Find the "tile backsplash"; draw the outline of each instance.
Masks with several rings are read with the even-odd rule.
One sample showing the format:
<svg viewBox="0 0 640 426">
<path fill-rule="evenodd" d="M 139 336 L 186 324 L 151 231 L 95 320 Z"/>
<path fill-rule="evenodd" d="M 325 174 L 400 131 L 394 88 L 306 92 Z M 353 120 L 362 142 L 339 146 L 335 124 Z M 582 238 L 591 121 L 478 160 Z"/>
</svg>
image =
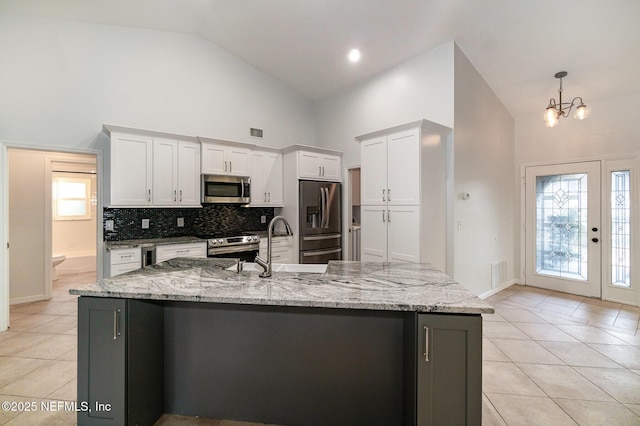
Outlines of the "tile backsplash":
<svg viewBox="0 0 640 426">
<path fill-rule="evenodd" d="M 114 220 L 114 231 L 104 230 L 104 241 L 110 241 L 187 236 L 204 236 L 216 234 L 224 236 L 230 236 L 248 231 L 265 231 L 269 222 L 274 216 L 274 208 L 250 208 L 229 204 L 209 204 L 200 209 L 191 208 L 187 209 L 139 208 L 105 208 L 103 212 L 103 224 L 108 220 Z M 142 219 L 149 219 L 149 229 L 142 229 Z M 177 227 L 178 218 L 184 218 L 184 227 Z M 266 216 L 266 223 L 261 223 L 261 216 Z"/>
</svg>

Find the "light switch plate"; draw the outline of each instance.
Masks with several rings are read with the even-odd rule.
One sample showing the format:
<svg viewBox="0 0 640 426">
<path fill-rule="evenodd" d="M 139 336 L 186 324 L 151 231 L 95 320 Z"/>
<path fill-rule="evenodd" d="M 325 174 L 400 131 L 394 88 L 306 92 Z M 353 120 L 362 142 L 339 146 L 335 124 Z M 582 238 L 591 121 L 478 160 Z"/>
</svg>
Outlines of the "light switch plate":
<svg viewBox="0 0 640 426">
<path fill-rule="evenodd" d="M 177 217 L 177 227 L 184 227 L 184 219 L 183 217 L 179 217 L 178 219 Z"/>
<path fill-rule="evenodd" d="M 105 230 L 108 231 L 114 231 L 114 221 L 112 220 L 106 220 L 105 223 Z"/>
<path fill-rule="evenodd" d="M 142 229 L 148 229 L 150 224 L 149 221 L 149 219 L 142 219 Z"/>
</svg>

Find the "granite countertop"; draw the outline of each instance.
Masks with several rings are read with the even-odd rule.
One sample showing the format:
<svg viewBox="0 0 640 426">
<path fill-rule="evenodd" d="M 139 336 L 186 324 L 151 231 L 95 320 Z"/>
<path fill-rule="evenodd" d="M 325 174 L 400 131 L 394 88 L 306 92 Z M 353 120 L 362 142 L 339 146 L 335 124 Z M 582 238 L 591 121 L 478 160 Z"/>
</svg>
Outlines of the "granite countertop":
<svg viewBox="0 0 640 426">
<path fill-rule="evenodd" d="M 204 259 L 178 258 L 74 289 L 69 293 L 83 296 L 220 303 L 333 308 L 473 314 L 493 313 L 493 308 L 446 275 L 427 264 L 331 261 L 325 274 L 306 273 L 274 272 L 271 278 L 260 278 L 257 272 L 244 271 L 239 273 L 225 269 L 238 263 L 233 259 L 211 258 Z"/>
<path fill-rule="evenodd" d="M 104 243 L 106 250 L 117 249 L 122 249 L 138 247 L 147 247 L 170 244 L 181 244 L 201 242 L 206 242 L 206 240 L 192 236 L 185 236 L 181 237 L 170 237 L 150 239 L 139 239 L 115 241 L 105 241 Z"/>
</svg>

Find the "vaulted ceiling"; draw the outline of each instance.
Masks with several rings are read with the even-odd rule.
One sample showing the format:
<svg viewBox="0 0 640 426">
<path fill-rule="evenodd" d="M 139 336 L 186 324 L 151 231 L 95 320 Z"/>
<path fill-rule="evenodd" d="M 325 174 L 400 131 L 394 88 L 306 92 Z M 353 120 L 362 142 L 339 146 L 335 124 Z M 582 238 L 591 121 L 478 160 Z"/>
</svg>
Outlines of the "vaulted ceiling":
<svg viewBox="0 0 640 426">
<path fill-rule="evenodd" d="M 590 101 L 640 93 L 640 0 L 539 0 L 531 1 L 497 0 L 145 0 L 0 0 L 0 13 L 38 16 L 57 19 L 188 33 L 203 37 L 292 88 L 312 101 L 318 101 L 352 84 L 359 82 L 454 39 L 513 116 L 544 110 L 549 98 L 557 96 L 558 82 L 553 75 L 558 71 L 569 71 L 564 83 L 565 97 L 582 96 L 588 105 Z M 362 60 L 355 65 L 346 61 L 346 54 L 353 46 L 362 50 Z"/>
</svg>

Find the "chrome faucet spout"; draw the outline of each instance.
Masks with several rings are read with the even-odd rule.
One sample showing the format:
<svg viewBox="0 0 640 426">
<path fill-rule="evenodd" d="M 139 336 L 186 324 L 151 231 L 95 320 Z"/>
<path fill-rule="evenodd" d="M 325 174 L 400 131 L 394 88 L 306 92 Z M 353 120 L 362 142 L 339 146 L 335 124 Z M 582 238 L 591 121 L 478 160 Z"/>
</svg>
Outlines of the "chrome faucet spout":
<svg viewBox="0 0 640 426">
<path fill-rule="evenodd" d="M 267 258 L 266 260 L 262 258 L 258 255 L 255 259 L 255 263 L 259 264 L 263 268 L 263 272 L 258 275 L 263 278 L 267 277 L 271 277 L 272 273 L 272 264 L 271 259 L 272 243 L 273 229 L 276 222 L 282 221 L 284 225 L 288 235 L 293 235 L 291 228 L 287 220 L 282 216 L 275 216 L 270 222 L 268 226 L 267 241 Z"/>
</svg>

